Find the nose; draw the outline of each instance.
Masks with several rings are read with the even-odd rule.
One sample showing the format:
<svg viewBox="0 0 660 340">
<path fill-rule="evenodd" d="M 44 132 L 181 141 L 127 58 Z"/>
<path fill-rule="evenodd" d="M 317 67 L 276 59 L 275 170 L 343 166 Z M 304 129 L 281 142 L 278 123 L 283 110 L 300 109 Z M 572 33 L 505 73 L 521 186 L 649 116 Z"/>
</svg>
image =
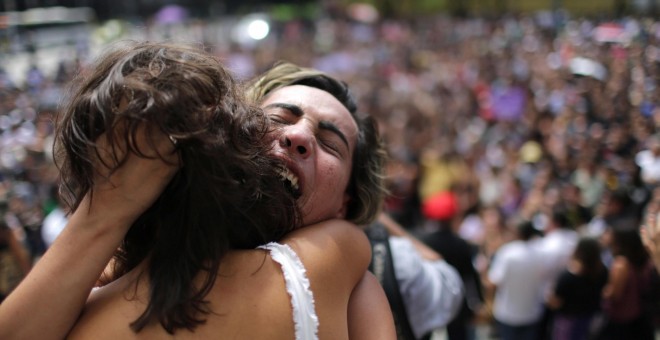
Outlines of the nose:
<svg viewBox="0 0 660 340">
<path fill-rule="evenodd" d="M 281 134 L 279 142 L 281 147 L 287 150 L 292 153 L 299 154 L 302 158 L 306 158 L 310 156 L 313 149 L 313 142 L 314 138 L 312 133 L 302 128 L 294 127 L 290 127 Z"/>
</svg>

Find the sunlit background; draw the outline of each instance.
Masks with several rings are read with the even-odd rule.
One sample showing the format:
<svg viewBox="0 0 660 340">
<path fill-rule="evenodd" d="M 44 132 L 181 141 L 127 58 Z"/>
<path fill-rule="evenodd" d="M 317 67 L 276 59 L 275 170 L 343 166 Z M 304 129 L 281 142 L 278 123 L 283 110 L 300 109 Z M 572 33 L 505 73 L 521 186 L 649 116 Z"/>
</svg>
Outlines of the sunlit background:
<svg viewBox="0 0 660 340">
<path fill-rule="evenodd" d="M 523 14 L 533 16 L 543 25 L 560 25 L 568 18 L 587 17 L 598 20 L 641 14 L 652 16 L 660 9 L 660 0 L 601 0 L 579 1 L 547 0 L 435 0 L 399 1 L 391 0 L 369 1 L 329 0 L 320 1 L 300 0 L 289 1 L 283 0 L 178 1 L 156 0 L 145 1 L 125 0 L 76 0 L 66 1 L 44 0 L 1 0 L 0 5 L 0 54 L 3 68 L 14 81 L 23 82 L 31 65 L 36 65 L 48 74 L 52 74 L 60 61 L 93 55 L 102 45 L 117 39 L 164 39 L 200 42 L 220 52 L 237 48 L 255 49 L 262 45 L 279 43 L 297 34 L 313 35 L 315 52 L 324 52 L 333 45 L 328 20 L 347 19 L 358 39 L 370 33 L 372 25 L 390 19 L 417 20 L 422 30 L 426 18 L 440 16 L 493 18 L 498 16 Z"/>
<path fill-rule="evenodd" d="M 531 221 L 538 232 L 546 231 L 554 207 L 566 209 L 571 228 L 583 236 L 602 237 L 613 220 L 631 217 L 637 229 L 660 178 L 660 0 L 367 0 L 275 1 L 241 0 L 210 1 L 120 0 L 0 0 L 0 209 L 13 233 L 36 262 L 66 222 L 62 212 L 58 221 L 46 219 L 60 208 L 56 199 L 57 171 L 52 158 L 53 118 L 69 81 L 82 71 L 108 43 L 125 38 L 193 42 L 218 57 L 239 80 L 251 79 L 280 59 L 320 69 L 349 83 L 362 110 L 376 117 L 391 158 L 386 170 L 390 194 L 384 209 L 405 227 L 415 233 L 427 232 L 433 218 L 422 210 L 425 203 L 448 193 L 457 200 L 456 208 L 433 212 L 453 215 L 455 231 L 474 248 L 474 267 L 484 278 L 497 249 L 513 239 L 518 222 Z M 485 304 L 475 311 L 481 338 L 488 338 L 490 315 Z M 23 275 L 14 270 L 14 285 Z"/>
</svg>

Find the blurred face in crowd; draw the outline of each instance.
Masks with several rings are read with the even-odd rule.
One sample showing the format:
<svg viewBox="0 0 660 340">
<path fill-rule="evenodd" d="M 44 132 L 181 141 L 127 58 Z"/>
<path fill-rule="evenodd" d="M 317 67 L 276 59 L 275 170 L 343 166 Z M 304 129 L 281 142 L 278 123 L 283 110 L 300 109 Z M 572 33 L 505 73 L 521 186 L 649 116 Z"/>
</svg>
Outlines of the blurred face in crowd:
<svg viewBox="0 0 660 340">
<path fill-rule="evenodd" d="M 308 225 L 333 218 L 344 218 L 350 197 L 346 192 L 351 176 L 352 161 L 358 132 L 357 124 L 345 106 L 329 93 L 319 89 L 302 85 L 292 85 L 275 90 L 266 97 L 261 106 L 272 121 L 274 128 L 273 152 L 286 163 L 287 168 L 282 170 L 282 176 L 298 198 L 303 217 L 303 225 Z"/>
<path fill-rule="evenodd" d="M 660 156 L 660 141 L 656 136 L 651 142 L 649 148 L 655 156 Z"/>
</svg>

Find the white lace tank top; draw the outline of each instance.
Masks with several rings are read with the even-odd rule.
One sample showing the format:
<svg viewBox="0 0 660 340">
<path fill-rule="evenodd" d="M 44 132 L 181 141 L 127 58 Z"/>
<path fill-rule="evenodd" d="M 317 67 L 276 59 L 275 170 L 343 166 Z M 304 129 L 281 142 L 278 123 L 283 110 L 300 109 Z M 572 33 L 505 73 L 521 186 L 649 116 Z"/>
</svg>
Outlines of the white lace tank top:
<svg viewBox="0 0 660 340">
<path fill-rule="evenodd" d="M 295 340 L 318 340 L 318 328 L 319 322 L 315 310 L 314 299 L 303 263 L 293 249 L 287 245 L 272 242 L 258 248 L 268 250 L 273 260 L 281 265 L 284 277 L 287 291 L 291 298 L 291 302 L 293 311 L 293 319 L 295 327 Z"/>
</svg>

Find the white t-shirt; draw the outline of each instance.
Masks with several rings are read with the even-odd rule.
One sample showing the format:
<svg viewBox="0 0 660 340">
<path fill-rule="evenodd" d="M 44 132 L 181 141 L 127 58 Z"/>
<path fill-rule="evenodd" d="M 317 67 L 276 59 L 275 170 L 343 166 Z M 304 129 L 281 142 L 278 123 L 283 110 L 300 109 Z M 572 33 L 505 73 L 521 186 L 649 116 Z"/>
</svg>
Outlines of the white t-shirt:
<svg viewBox="0 0 660 340">
<path fill-rule="evenodd" d="M 542 264 L 545 270 L 543 292 L 544 296 L 548 296 L 553 289 L 556 281 L 567 265 L 572 255 L 579 240 L 579 236 L 577 232 L 569 229 L 558 229 L 550 232 L 539 240 L 533 242 L 538 248 L 541 254 L 543 260 Z"/>
<path fill-rule="evenodd" d="M 649 183 L 655 183 L 660 181 L 660 157 L 655 156 L 652 151 L 648 150 L 644 150 L 637 153 L 635 158 L 635 162 L 641 169 L 641 177 L 644 182 Z"/>
<path fill-rule="evenodd" d="M 531 243 L 517 240 L 504 245 L 496 252 L 488 274 L 489 280 L 497 286 L 494 302 L 493 313 L 495 319 L 507 325 L 516 326 L 528 325 L 539 320 L 543 311 L 543 300 L 540 287 L 543 282 L 544 271 L 540 254 L 536 248 Z"/>
<path fill-rule="evenodd" d="M 412 330 L 416 337 L 420 338 L 425 334 L 433 330 L 444 327 L 451 321 L 460 308 L 463 298 L 463 283 L 458 272 L 444 260 L 430 261 L 421 257 L 410 240 L 400 237 L 390 237 L 389 241 L 393 259 L 394 270 Z"/>
</svg>

